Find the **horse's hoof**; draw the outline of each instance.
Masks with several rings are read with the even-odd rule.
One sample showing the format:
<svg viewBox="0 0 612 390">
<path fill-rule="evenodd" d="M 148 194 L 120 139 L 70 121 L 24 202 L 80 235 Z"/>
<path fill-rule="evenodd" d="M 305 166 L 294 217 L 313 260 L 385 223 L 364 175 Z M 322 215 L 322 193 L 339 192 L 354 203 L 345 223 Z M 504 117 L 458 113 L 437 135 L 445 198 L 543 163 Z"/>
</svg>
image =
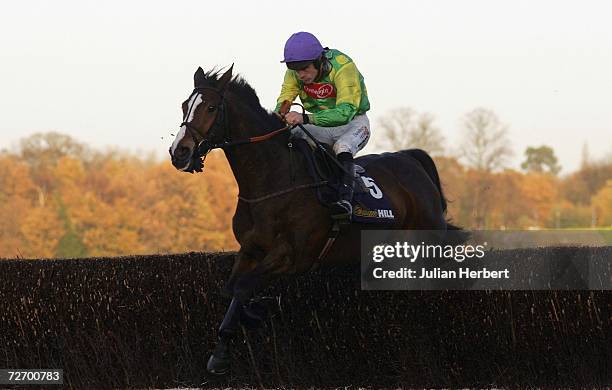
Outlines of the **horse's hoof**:
<svg viewBox="0 0 612 390">
<path fill-rule="evenodd" d="M 210 356 L 207 365 L 207 371 L 211 374 L 220 376 L 225 375 L 229 372 L 230 365 L 229 363 L 229 359 L 225 360 L 226 359 L 218 359 L 214 354 Z"/>
<path fill-rule="evenodd" d="M 229 345 L 225 342 L 220 341 L 217 346 L 207 362 L 207 371 L 214 375 L 224 375 L 228 373 L 230 368 L 230 360 Z"/>
</svg>

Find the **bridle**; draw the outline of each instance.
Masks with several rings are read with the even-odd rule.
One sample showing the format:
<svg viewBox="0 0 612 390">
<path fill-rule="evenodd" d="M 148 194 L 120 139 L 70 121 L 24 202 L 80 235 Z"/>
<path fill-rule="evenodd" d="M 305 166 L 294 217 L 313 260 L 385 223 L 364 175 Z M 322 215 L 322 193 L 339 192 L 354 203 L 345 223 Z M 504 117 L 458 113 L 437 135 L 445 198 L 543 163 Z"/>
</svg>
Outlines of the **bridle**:
<svg viewBox="0 0 612 390">
<path fill-rule="evenodd" d="M 204 87 L 196 87 L 190 96 L 201 91 L 210 90 L 217 94 L 219 98 L 217 111 L 213 123 L 206 132 L 202 131 L 191 123 L 185 121 L 180 124 L 186 126 L 196 146 L 192 158 L 188 171 L 192 171 L 203 172 L 203 159 L 211 150 L 219 148 L 224 149 L 228 147 L 264 141 L 269 139 L 280 133 L 288 130 L 294 127 L 288 125 L 282 128 L 271 131 L 263 135 L 248 138 L 240 140 L 232 141 L 229 132 L 230 128 L 227 122 L 227 116 L 225 110 L 225 102 L 223 93 L 215 88 L 206 86 Z M 278 191 L 256 198 L 249 199 L 244 197 L 239 194 L 239 200 L 249 204 L 254 204 L 302 189 L 319 187 L 328 183 L 326 180 L 317 182 L 294 186 L 283 190 Z M 327 241 L 316 260 L 321 263 L 331 249 L 332 246 L 340 232 L 340 226 L 336 220 L 332 225 Z M 303 131 L 313 140 L 315 144 L 327 154 L 329 153 L 316 138 L 301 125 L 297 125 Z M 215 132 L 224 130 L 223 140 L 216 143 L 212 141 L 215 136 Z M 305 111 L 304 107 L 296 102 L 291 105 L 298 105 Z M 312 267 L 315 268 L 319 264 L 315 262 Z M 194 133 L 201 137 L 199 141 L 194 134 Z M 213 106 L 209 106 L 207 110 L 211 111 Z M 340 170 L 344 168 L 340 164 Z M 331 160 L 338 164 L 336 160 Z"/>
<path fill-rule="evenodd" d="M 208 129 L 204 130 L 198 128 L 190 122 L 185 121 L 181 123 L 180 127 L 185 126 L 188 130 L 196 146 L 193 153 L 190 169 L 188 170 L 193 171 L 201 172 L 203 168 L 203 159 L 212 149 L 223 149 L 234 146 L 253 143 L 267 140 L 280 133 L 290 129 L 292 126 L 286 126 L 282 128 L 272 131 L 260 136 L 251 137 L 244 139 L 232 141 L 228 121 L 228 117 L 226 113 L 225 100 L 223 93 L 214 87 L 206 86 L 194 88 L 190 97 L 197 93 L 202 93 L 208 90 L 213 91 L 219 98 L 217 105 L 208 105 L 209 112 L 216 111 L 215 118 L 212 124 Z M 213 140 L 218 136 L 217 133 L 222 133 L 222 139 L 219 143 Z"/>
<path fill-rule="evenodd" d="M 216 111 L 215 118 L 211 126 L 204 131 L 198 128 L 190 122 L 183 121 L 180 126 L 185 126 L 188 130 L 196 146 L 194 153 L 194 158 L 199 158 L 206 155 L 213 149 L 218 148 L 222 148 L 230 143 L 229 136 L 224 130 L 229 130 L 227 123 L 227 116 L 225 112 L 225 101 L 223 93 L 213 87 L 206 86 L 202 87 L 195 87 L 190 97 L 197 93 L 203 93 L 208 90 L 214 92 L 219 99 L 217 105 L 208 105 L 208 112 Z M 212 141 L 220 130 L 223 132 L 223 140 L 219 144 Z M 201 139 L 196 138 L 196 133 Z"/>
</svg>

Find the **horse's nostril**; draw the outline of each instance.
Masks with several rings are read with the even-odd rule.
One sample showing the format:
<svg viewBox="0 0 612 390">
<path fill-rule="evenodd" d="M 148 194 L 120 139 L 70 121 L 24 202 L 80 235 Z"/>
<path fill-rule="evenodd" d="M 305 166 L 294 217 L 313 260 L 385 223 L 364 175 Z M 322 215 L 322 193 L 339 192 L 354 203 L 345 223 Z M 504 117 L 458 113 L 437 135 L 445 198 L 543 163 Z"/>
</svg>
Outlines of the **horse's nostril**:
<svg viewBox="0 0 612 390">
<path fill-rule="evenodd" d="M 189 157 L 190 150 L 189 149 L 189 148 L 183 146 L 179 146 L 175 151 L 175 157 L 179 159 L 185 159 Z"/>
</svg>

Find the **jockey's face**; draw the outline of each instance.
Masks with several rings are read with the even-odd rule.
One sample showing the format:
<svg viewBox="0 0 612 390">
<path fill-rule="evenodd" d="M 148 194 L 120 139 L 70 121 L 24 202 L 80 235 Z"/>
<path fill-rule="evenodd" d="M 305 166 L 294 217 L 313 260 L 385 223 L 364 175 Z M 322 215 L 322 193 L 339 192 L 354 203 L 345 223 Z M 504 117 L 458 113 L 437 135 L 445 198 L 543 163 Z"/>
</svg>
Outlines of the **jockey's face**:
<svg viewBox="0 0 612 390">
<path fill-rule="evenodd" d="M 297 71 L 298 76 L 301 81 L 305 84 L 310 84 L 314 82 L 314 81 L 317 77 L 318 71 L 315 67 L 311 62 L 308 66 L 302 69 Z"/>
</svg>

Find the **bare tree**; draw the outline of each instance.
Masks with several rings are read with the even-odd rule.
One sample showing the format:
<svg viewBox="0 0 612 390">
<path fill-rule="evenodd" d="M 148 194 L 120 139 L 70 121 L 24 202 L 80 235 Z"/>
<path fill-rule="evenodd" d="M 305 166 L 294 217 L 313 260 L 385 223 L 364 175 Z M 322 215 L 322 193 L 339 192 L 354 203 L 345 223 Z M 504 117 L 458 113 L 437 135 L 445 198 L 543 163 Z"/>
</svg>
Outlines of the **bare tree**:
<svg viewBox="0 0 612 390">
<path fill-rule="evenodd" d="M 591 162 L 591 158 L 589 150 L 588 143 L 585 141 L 583 144 L 581 154 L 581 169 L 585 169 L 589 167 Z"/>
<path fill-rule="evenodd" d="M 504 167 L 512 153 L 509 140 L 507 138 L 507 126 L 503 124 L 492 110 L 481 108 L 477 108 L 464 115 L 463 123 L 465 137 L 460 149 L 461 157 L 472 167 L 479 171 L 490 172 Z"/>
<path fill-rule="evenodd" d="M 387 113 L 378 121 L 378 125 L 382 130 L 383 138 L 379 138 L 378 146 L 387 147 L 393 150 L 399 150 L 413 148 L 423 149 L 432 155 L 441 155 L 444 151 L 444 139 L 439 130 L 434 124 L 435 117 L 431 114 L 427 113 L 423 113 L 419 114 L 409 107 L 402 107 L 391 110 Z"/>
<path fill-rule="evenodd" d="M 472 195 L 467 203 L 471 205 L 475 226 L 480 229 L 487 228 L 487 217 L 491 211 L 492 195 L 489 191 L 493 185 L 492 176 L 493 171 L 504 167 L 507 159 L 512 154 L 507 137 L 507 128 L 499 119 L 493 111 L 482 108 L 476 108 L 465 115 L 463 119 L 464 134 L 465 138 L 460 147 L 460 155 L 474 170 L 472 177 L 471 189 Z"/>
</svg>

